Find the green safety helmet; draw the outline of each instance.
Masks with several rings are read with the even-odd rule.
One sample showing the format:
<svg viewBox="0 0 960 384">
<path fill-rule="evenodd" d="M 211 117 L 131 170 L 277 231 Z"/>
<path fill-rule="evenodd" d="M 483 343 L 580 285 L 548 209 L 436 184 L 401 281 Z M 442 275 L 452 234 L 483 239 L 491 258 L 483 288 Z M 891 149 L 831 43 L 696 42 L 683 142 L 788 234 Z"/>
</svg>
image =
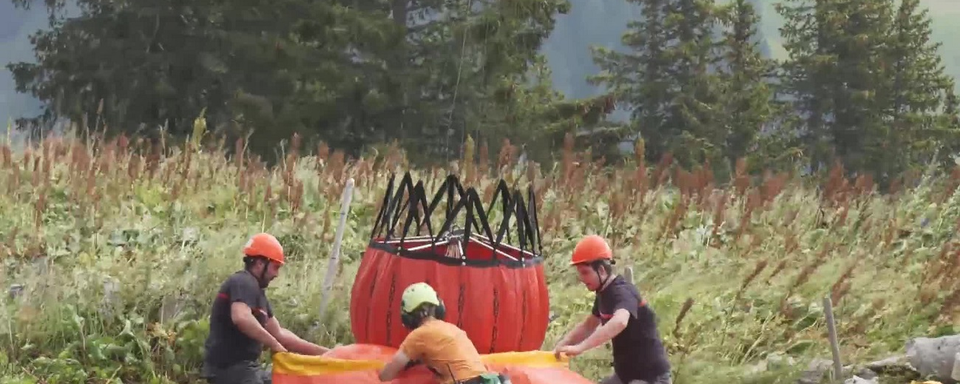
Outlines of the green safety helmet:
<svg viewBox="0 0 960 384">
<path fill-rule="evenodd" d="M 435 316 L 439 319 L 443 319 L 445 315 L 445 306 L 435 290 L 427 283 L 421 282 L 412 284 L 405 289 L 402 295 L 401 304 L 401 315 L 403 324 L 409 328 L 414 328 L 419 321 L 420 316 L 414 313 L 422 304 L 432 304 L 436 306 Z"/>
</svg>

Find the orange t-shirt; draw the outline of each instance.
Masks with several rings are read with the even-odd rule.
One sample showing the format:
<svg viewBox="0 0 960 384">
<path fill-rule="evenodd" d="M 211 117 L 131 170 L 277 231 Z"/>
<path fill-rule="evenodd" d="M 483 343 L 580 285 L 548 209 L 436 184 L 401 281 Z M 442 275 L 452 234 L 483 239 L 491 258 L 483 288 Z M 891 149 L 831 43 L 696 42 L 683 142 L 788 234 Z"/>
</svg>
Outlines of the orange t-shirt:
<svg viewBox="0 0 960 384">
<path fill-rule="evenodd" d="M 441 320 L 433 319 L 428 319 L 421 326 L 410 332 L 399 348 L 410 360 L 418 360 L 431 368 L 440 375 L 439 380 L 442 384 L 452 383 L 454 378 L 458 380 L 466 380 L 481 375 L 487 371 L 475 347 L 464 331 L 452 324 Z M 454 377 L 450 377 L 452 371 Z"/>
</svg>

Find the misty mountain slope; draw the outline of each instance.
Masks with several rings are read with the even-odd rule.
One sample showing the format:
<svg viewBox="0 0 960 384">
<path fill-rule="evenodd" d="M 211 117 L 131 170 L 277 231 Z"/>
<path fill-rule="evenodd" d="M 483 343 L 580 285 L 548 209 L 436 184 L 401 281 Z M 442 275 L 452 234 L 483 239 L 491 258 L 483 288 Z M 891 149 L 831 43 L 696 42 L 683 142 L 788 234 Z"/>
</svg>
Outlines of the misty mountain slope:
<svg viewBox="0 0 960 384">
<path fill-rule="evenodd" d="M 33 60 L 32 46 L 29 41 L 30 34 L 46 25 L 46 14 L 42 7 L 27 11 L 16 9 L 10 0 L 0 0 L 0 65 L 0 108 L 0 125 L 5 132 L 9 119 L 14 119 L 26 114 L 31 115 L 39 112 L 40 102 L 30 95 L 16 93 L 13 76 L 6 68 L 7 63 L 20 61 Z"/>
<path fill-rule="evenodd" d="M 586 77 L 596 73 L 600 70 L 593 62 L 590 45 L 604 46 L 619 50 L 625 49 L 620 38 L 626 29 L 628 22 L 641 17 L 640 8 L 633 4 L 618 0 L 570 0 L 572 7 L 568 15 L 558 15 L 555 30 L 541 49 L 548 58 L 553 75 L 554 87 L 570 98 L 581 98 L 600 93 L 600 88 L 588 84 Z"/>
</svg>

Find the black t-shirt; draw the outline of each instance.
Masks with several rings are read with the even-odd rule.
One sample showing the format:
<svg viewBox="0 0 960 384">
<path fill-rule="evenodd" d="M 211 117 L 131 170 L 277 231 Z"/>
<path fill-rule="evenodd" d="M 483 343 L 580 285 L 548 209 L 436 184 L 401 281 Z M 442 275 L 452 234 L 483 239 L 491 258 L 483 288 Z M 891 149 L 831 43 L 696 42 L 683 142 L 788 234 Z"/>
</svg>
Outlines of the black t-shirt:
<svg viewBox="0 0 960 384">
<path fill-rule="evenodd" d="M 605 325 L 612 317 L 614 312 L 622 308 L 627 310 L 631 315 L 626 328 L 612 340 L 613 348 L 614 370 L 620 380 L 626 383 L 632 380 L 654 381 L 656 377 L 670 371 L 670 364 L 657 329 L 655 313 L 641 297 L 635 286 L 629 283 L 621 276 L 617 276 L 605 289 L 597 293 L 592 312 Z"/>
<path fill-rule="evenodd" d="M 206 363 L 215 367 L 226 367 L 242 361 L 254 361 L 258 360 L 262 350 L 261 343 L 249 337 L 237 328 L 231 318 L 231 305 L 235 302 L 243 302 L 251 308 L 254 316 L 261 325 L 265 325 L 268 319 L 273 317 L 272 308 L 266 297 L 264 290 L 260 288 L 257 279 L 246 271 L 242 270 L 231 275 L 221 286 L 212 306 L 210 322 L 210 332 L 205 344 L 206 353 L 205 358 Z"/>
</svg>

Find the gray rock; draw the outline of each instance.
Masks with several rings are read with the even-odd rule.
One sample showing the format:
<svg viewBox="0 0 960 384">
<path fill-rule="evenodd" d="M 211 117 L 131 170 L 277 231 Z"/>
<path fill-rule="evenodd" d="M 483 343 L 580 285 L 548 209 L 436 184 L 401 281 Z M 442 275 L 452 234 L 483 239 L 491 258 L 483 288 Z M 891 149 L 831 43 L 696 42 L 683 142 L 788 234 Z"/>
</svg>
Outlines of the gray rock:
<svg viewBox="0 0 960 384">
<path fill-rule="evenodd" d="M 907 356 L 905 355 L 896 355 L 898 356 L 893 356 L 866 364 L 864 368 L 882 376 L 889 376 L 918 377 L 920 376 L 919 372 L 911 365 Z"/>
<path fill-rule="evenodd" d="M 856 374 L 856 376 L 869 380 L 879 379 L 880 375 L 876 372 L 867 368 L 861 368 Z"/>
<path fill-rule="evenodd" d="M 866 364 L 865 367 L 872 370 L 880 370 L 892 368 L 897 367 L 909 366 L 909 361 L 907 355 L 896 355 L 898 356 L 893 356 L 880 360 L 872 362 Z"/>
<path fill-rule="evenodd" d="M 16 299 L 23 294 L 25 286 L 22 284 L 13 284 L 9 289 L 8 293 L 11 300 L 12 300 Z"/>
<path fill-rule="evenodd" d="M 798 379 L 798 384 L 819 384 L 828 382 L 828 378 L 833 377 L 833 361 L 828 359 L 822 359 L 818 358 L 811 361 L 799 380 Z M 853 366 L 842 366 L 841 375 L 845 377 L 853 375 Z"/>
<path fill-rule="evenodd" d="M 960 352 L 960 334 L 935 338 L 922 337 L 909 340 L 906 345 L 906 355 L 910 364 L 920 375 L 940 381 L 944 384 L 954 384 L 958 382 L 951 378 L 955 354 Z"/>
<path fill-rule="evenodd" d="M 802 375 L 798 382 L 800 384 L 819 384 L 823 381 L 827 374 L 832 368 L 833 363 L 831 360 L 821 359 L 814 359 L 808 364 L 808 368 Z"/>
<path fill-rule="evenodd" d="M 768 369 L 773 370 L 791 366 L 795 365 L 797 363 L 793 357 L 784 355 L 779 353 L 772 353 L 767 355 L 766 361 L 766 365 Z"/>
<path fill-rule="evenodd" d="M 870 379 L 866 379 L 855 375 L 851 378 L 845 380 L 843 384 L 879 384 L 878 380 L 876 378 Z"/>
</svg>

